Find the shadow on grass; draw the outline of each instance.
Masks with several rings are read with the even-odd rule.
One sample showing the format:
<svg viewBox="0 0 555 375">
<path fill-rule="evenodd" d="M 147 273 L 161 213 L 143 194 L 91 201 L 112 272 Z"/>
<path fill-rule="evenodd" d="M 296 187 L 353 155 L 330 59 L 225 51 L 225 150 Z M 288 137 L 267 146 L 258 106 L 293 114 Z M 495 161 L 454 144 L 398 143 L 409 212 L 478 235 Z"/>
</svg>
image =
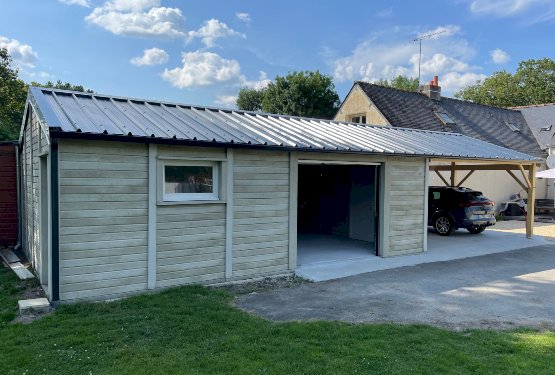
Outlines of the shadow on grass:
<svg viewBox="0 0 555 375">
<path fill-rule="evenodd" d="M 553 373 L 555 334 L 527 331 L 501 332 L 475 330 L 458 333 L 425 326 L 402 326 L 390 324 L 358 325 L 324 321 L 277 323 L 254 317 L 232 306 L 233 294 L 222 290 L 211 290 L 198 286 L 187 286 L 107 303 L 84 303 L 63 305 L 52 315 L 28 325 L 16 324 L 0 325 L 0 374 L 44 373 L 65 374 L 183 374 L 199 373 L 216 374 L 256 373 L 287 374 L 339 373 L 352 374 L 357 372 L 386 374 L 475 373 L 523 373 L 546 374 Z"/>
</svg>

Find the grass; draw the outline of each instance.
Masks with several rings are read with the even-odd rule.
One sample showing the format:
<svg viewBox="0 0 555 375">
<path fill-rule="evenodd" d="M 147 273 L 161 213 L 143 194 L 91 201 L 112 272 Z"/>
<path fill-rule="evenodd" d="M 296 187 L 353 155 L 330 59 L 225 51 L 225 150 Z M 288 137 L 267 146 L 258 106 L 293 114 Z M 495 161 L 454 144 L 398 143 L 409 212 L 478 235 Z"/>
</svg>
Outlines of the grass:
<svg viewBox="0 0 555 375">
<path fill-rule="evenodd" d="M 4 324 L 14 319 L 17 312 L 17 302 L 22 296 L 25 290 L 30 287 L 36 286 L 36 280 L 21 281 L 10 269 L 6 268 L 0 259 L 0 327 Z"/>
<path fill-rule="evenodd" d="M 405 326 L 389 324 L 357 325 L 334 322 L 309 322 L 275 323 L 249 315 L 231 306 L 233 295 L 223 290 L 210 290 L 197 285 L 168 290 L 154 295 L 144 295 L 108 303 L 89 303 L 62 305 L 54 314 L 27 325 L 6 323 L 7 317 L 0 325 L 0 374 L 346 374 L 365 373 L 388 374 L 549 374 L 555 373 L 555 334 L 549 332 L 519 331 L 505 332 L 470 330 L 459 333 L 426 326 Z M 0 268 L 0 279 L 3 285 L 0 297 L 2 304 L 15 300 L 9 286 L 14 280 L 6 275 L 7 270 Z"/>
</svg>

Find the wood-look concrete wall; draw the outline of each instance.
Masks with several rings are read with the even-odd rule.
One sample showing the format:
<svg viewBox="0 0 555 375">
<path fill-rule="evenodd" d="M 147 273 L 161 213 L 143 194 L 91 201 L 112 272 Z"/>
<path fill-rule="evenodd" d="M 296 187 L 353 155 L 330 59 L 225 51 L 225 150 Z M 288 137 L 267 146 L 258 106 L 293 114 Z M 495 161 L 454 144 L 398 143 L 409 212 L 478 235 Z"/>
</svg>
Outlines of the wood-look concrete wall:
<svg viewBox="0 0 555 375">
<path fill-rule="evenodd" d="M 114 142 L 59 140 L 60 242 L 60 300 L 65 301 L 83 299 L 105 299 L 146 290 L 192 283 L 212 283 L 293 272 L 296 266 L 297 163 L 317 160 L 338 161 L 344 163 L 377 163 L 381 171 L 380 216 L 380 250 L 383 257 L 424 251 L 425 159 L 419 158 L 375 157 L 351 154 L 293 153 L 276 151 L 193 147 Z M 206 160 L 219 164 L 219 201 L 163 202 L 161 172 L 164 162 Z"/>
</svg>

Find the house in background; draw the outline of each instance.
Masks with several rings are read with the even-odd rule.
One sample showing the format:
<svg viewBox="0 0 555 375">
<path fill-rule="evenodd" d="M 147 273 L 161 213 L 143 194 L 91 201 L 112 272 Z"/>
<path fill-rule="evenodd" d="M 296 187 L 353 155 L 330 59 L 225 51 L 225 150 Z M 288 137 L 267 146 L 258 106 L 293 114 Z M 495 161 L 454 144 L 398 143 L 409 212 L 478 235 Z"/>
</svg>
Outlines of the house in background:
<svg viewBox="0 0 555 375">
<path fill-rule="evenodd" d="M 427 251 L 428 162 L 435 159 L 481 162 L 495 168 L 501 162 L 534 175 L 537 159 L 532 156 L 456 134 L 236 111 L 153 101 L 30 87 L 20 138 L 22 246 L 51 301 L 110 298 L 148 290 L 192 283 L 213 283 L 295 272 L 308 262 L 358 260 L 362 257 L 388 257 Z M 527 236 L 533 235 L 530 215 Z"/>
<path fill-rule="evenodd" d="M 555 155 L 555 103 L 549 103 L 551 104 L 534 105 L 511 108 L 520 112 L 524 117 L 528 126 L 531 130 L 541 150 L 548 155 Z M 553 198 L 555 195 L 554 181 L 551 179 L 545 179 L 545 183 L 547 184 L 547 196 Z"/>
<path fill-rule="evenodd" d="M 436 76 L 433 81 L 421 87 L 421 92 L 410 92 L 359 81 L 355 82 L 333 120 L 445 132 L 452 132 L 461 134 L 544 159 L 548 156 L 547 149 L 539 147 L 538 142 L 522 111 L 483 105 L 457 99 L 442 97 L 441 90 Z M 508 200 L 515 194 L 519 193 L 526 197 L 523 187 L 504 171 L 476 171 L 464 182 L 464 186 L 479 190 L 498 204 L 496 208 L 501 208 L 500 203 Z M 538 180 L 536 198 L 548 198 L 547 184 L 546 180 Z M 436 173 L 430 173 L 430 185 L 445 185 Z"/>
</svg>

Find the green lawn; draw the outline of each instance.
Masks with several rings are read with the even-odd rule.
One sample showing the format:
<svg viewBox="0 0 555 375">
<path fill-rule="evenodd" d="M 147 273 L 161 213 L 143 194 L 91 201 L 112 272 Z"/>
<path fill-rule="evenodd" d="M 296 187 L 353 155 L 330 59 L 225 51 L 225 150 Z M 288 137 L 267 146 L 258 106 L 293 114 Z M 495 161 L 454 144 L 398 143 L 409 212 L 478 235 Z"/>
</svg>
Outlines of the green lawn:
<svg viewBox="0 0 555 375">
<path fill-rule="evenodd" d="M 0 374 L 298 374 L 344 374 L 367 373 L 390 374 L 491 374 L 555 374 L 555 334 L 529 331 L 500 332 L 475 330 L 458 333 L 425 326 L 371 325 L 356 325 L 331 322 L 293 323 L 273 323 L 251 316 L 231 306 L 232 295 L 227 292 L 210 290 L 199 286 L 191 286 L 169 290 L 158 294 L 138 296 L 110 303 L 62 305 L 54 314 L 28 325 L 0 322 Z M 3 308 L 5 303 L 14 303 L 8 283 L 16 283 L 14 279 L 6 276 L 7 270 L 0 268 L 2 286 L 0 298 Z"/>
</svg>

